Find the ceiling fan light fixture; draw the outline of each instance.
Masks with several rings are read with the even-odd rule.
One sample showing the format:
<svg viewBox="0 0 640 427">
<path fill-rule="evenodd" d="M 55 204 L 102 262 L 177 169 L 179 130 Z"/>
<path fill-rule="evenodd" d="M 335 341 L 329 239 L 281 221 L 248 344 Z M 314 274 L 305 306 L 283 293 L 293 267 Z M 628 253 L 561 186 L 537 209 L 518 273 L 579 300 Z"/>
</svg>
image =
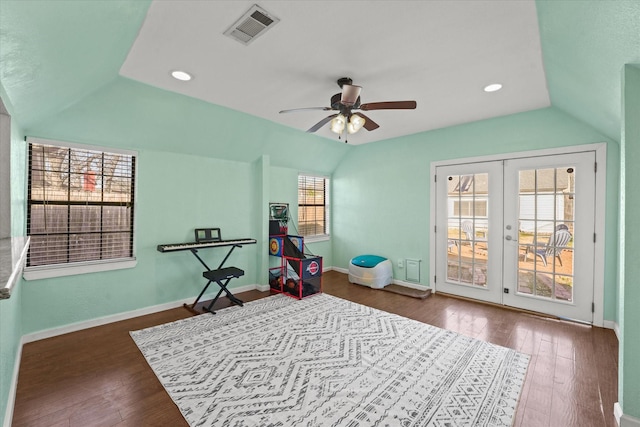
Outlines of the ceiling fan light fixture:
<svg viewBox="0 0 640 427">
<path fill-rule="evenodd" d="M 337 134 L 341 134 L 345 128 L 346 120 L 345 116 L 341 114 L 339 114 L 339 115 L 332 119 L 331 122 L 331 131 Z"/>
<path fill-rule="evenodd" d="M 363 127 L 365 123 L 365 119 L 357 114 L 352 114 L 348 124 L 347 125 L 347 131 L 350 135 L 357 132 Z"/>
<path fill-rule="evenodd" d="M 502 88 L 502 84 L 496 83 L 492 84 L 490 84 L 484 87 L 484 91 L 489 93 L 498 91 Z"/>
<path fill-rule="evenodd" d="M 387 110 L 404 110 L 415 109 L 417 105 L 415 100 L 378 102 L 361 104 L 360 99 L 360 94 L 362 87 L 351 84 L 353 80 L 346 78 L 340 78 L 337 82 L 343 91 L 330 97 L 330 107 L 312 107 L 281 110 L 280 113 L 286 113 L 294 111 L 313 110 L 331 111 L 335 113 L 326 116 L 306 131 L 308 133 L 314 133 L 329 123 L 331 131 L 339 135 L 345 132 L 345 143 L 346 141 L 346 133 L 352 134 L 358 132 L 363 126 L 368 131 L 373 131 L 380 127 L 377 123 L 363 113 L 354 114 L 354 111 Z"/>
</svg>

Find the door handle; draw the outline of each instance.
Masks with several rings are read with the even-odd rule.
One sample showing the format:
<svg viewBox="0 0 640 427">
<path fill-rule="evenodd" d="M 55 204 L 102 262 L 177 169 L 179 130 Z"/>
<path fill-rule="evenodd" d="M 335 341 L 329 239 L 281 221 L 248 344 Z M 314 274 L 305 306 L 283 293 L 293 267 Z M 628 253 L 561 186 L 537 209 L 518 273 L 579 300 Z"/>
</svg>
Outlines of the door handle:
<svg viewBox="0 0 640 427">
<path fill-rule="evenodd" d="M 509 235 L 508 234 L 505 238 L 506 240 L 511 241 L 517 242 L 517 240 L 514 240 L 513 239 L 513 237 Z"/>
</svg>

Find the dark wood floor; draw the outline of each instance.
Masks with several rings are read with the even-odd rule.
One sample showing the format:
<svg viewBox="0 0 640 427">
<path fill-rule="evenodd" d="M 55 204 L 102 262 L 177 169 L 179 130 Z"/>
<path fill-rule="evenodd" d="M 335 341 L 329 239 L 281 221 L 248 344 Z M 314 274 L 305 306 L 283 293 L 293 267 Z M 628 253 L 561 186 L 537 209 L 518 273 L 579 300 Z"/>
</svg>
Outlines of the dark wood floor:
<svg viewBox="0 0 640 427">
<path fill-rule="evenodd" d="M 531 360 L 515 418 L 515 426 L 584 427 L 614 427 L 613 406 L 617 399 L 617 340 L 613 331 L 570 323 L 436 294 L 424 300 L 412 298 L 348 283 L 346 275 L 333 271 L 325 274 L 323 284 L 326 293 L 407 317 L 530 354 Z M 187 426 L 182 416 L 160 384 L 130 337 L 128 332 L 192 316 L 183 307 L 26 344 L 23 350 L 12 426 L 47 427 L 76 426 Z M 269 296 L 268 292 L 251 291 L 238 295 L 247 301 Z M 216 304 L 216 308 L 229 305 L 225 298 Z"/>
</svg>

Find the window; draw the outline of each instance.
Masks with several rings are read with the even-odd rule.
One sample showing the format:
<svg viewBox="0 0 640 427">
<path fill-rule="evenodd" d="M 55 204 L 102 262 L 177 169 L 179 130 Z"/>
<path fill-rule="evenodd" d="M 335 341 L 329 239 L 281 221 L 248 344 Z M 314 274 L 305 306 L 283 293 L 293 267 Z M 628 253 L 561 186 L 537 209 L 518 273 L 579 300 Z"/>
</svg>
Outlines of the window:
<svg viewBox="0 0 640 427">
<path fill-rule="evenodd" d="M 453 200 L 453 216 L 472 217 L 487 217 L 487 200 Z"/>
<path fill-rule="evenodd" d="M 32 238 L 27 260 L 27 267 L 56 267 L 71 265 L 84 265 L 134 259 L 133 225 L 134 221 L 135 153 L 119 150 L 108 152 L 96 147 L 64 146 L 48 141 L 29 139 L 28 168 L 27 233 Z"/>
<path fill-rule="evenodd" d="M 309 237 L 325 237 L 329 235 L 329 178 L 303 175 L 299 175 L 298 180 L 298 220 L 299 232 L 302 236 Z"/>
</svg>

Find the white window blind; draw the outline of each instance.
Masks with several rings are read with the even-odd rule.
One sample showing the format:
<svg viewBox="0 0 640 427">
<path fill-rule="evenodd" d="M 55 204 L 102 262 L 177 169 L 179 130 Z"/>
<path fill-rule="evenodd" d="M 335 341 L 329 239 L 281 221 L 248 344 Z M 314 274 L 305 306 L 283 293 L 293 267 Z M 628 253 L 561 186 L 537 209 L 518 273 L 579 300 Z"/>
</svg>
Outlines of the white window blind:
<svg viewBox="0 0 640 427">
<path fill-rule="evenodd" d="M 93 147 L 51 145 L 38 142 L 29 142 L 28 162 L 29 166 L 27 216 L 27 234 L 32 238 L 27 260 L 28 267 L 70 264 L 133 258 L 134 254 L 134 198 L 136 157 L 128 152 L 109 152 Z"/>
</svg>

